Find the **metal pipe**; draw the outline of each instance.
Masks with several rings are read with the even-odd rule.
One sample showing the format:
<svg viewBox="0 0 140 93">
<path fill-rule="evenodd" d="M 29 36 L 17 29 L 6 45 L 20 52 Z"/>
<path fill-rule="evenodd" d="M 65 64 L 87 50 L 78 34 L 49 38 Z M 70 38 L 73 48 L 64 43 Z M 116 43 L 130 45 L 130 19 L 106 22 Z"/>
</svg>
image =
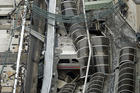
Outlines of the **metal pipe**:
<svg viewBox="0 0 140 93">
<path fill-rule="evenodd" d="M 19 46 L 17 59 L 16 70 L 15 78 L 13 90 L 13 93 L 16 93 L 16 89 L 18 80 L 19 72 L 20 62 L 22 49 L 24 36 L 25 25 L 26 21 L 27 7 L 28 0 L 25 0 L 24 10 L 24 14 L 22 18 L 22 26 L 20 38 L 20 42 Z"/>
<path fill-rule="evenodd" d="M 89 71 L 90 67 L 91 58 L 92 54 L 92 48 L 91 44 L 89 31 L 88 26 L 86 13 L 85 9 L 85 5 L 84 0 L 82 0 L 83 6 L 83 10 L 85 22 L 86 30 L 88 42 L 89 50 L 89 54 L 87 67 L 86 71 L 86 75 L 84 83 L 83 91 L 81 92 L 85 93 L 86 87 L 88 76 Z"/>
</svg>

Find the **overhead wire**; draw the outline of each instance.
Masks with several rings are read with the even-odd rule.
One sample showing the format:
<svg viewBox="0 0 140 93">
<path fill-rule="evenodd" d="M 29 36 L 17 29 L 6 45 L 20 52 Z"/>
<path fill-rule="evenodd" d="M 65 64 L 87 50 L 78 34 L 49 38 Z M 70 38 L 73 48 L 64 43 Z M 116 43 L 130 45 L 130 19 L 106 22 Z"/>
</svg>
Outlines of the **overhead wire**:
<svg viewBox="0 0 140 93">
<path fill-rule="evenodd" d="M 79 22 L 77 23 L 84 22 L 84 14 L 80 14 L 77 16 L 73 16 L 69 17 L 64 15 L 58 14 L 54 14 L 47 11 L 43 9 L 41 9 L 35 2 L 32 4 L 32 8 L 31 8 L 34 14 L 33 16 L 38 15 L 36 16 L 41 16 L 47 19 L 54 19 L 58 22 L 72 23 L 76 23 Z M 92 21 L 96 19 L 105 18 L 107 17 L 112 13 L 118 8 L 121 7 L 119 6 L 125 3 L 121 0 L 118 1 L 118 2 L 114 4 L 112 2 L 112 6 L 109 2 L 109 5 L 105 7 L 106 10 L 100 13 L 98 12 L 94 12 L 94 14 L 88 13 L 86 13 L 87 19 L 89 21 L 93 20 Z"/>
<path fill-rule="evenodd" d="M 82 93 L 85 93 L 87 82 L 89 69 L 92 55 L 92 48 L 90 39 L 90 35 L 88 27 L 87 18 L 85 9 L 85 5 L 84 0 L 82 0 L 83 6 L 83 10 L 85 22 L 86 30 L 88 42 L 89 50 L 88 62 L 87 66 L 85 79 L 84 82 L 83 89 Z"/>
</svg>

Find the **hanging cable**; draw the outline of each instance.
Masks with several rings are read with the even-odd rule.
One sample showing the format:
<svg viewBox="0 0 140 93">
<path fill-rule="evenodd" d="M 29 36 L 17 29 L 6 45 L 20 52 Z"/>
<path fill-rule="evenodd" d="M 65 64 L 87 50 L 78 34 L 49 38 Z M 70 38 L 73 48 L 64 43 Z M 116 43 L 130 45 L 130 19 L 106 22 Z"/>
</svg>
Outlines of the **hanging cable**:
<svg viewBox="0 0 140 93">
<path fill-rule="evenodd" d="M 88 26 L 86 13 L 85 9 L 85 5 L 84 0 L 82 0 L 83 6 L 83 10 L 85 22 L 86 29 L 88 41 L 89 49 L 89 53 L 88 62 L 87 66 L 85 79 L 82 93 L 85 93 L 86 87 L 88 76 L 88 75 L 90 64 L 92 53 L 92 48 L 90 40 L 90 36 Z"/>
<path fill-rule="evenodd" d="M 24 11 L 24 13 L 22 19 L 22 26 L 20 38 L 20 42 L 19 46 L 17 59 L 16 70 L 15 78 L 13 90 L 13 93 L 16 93 L 17 82 L 18 80 L 19 73 L 20 61 L 22 49 L 23 41 L 24 37 L 24 33 L 26 20 L 27 9 L 27 5 L 28 1 L 26 0 L 25 0 Z"/>
</svg>

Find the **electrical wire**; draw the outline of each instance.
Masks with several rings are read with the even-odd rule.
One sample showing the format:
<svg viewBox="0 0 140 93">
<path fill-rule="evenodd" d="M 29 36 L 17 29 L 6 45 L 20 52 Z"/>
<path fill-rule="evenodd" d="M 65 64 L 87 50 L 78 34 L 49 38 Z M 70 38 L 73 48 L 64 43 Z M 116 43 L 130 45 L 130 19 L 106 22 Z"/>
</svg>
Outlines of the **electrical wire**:
<svg viewBox="0 0 140 93">
<path fill-rule="evenodd" d="M 90 64 L 92 53 L 92 48 L 90 40 L 90 36 L 88 26 L 87 19 L 86 21 L 87 18 L 85 9 L 85 5 L 84 0 L 82 0 L 83 6 L 83 10 L 85 22 L 86 29 L 87 35 L 88 40 L 89 50 L 88 62 L 87 66 L 85 79 L 82 93 L 85 93 L 86 87 L 88 76 L 88 75 Z"/>
<path fill-rule="evenodd" d="M 81 14 L 77 16 L 72 16 L 70 17 L 58 14 L 51 13 L 43 9 L 40 9 L 35 2 L 34 4 L 33 2 L 32 9 L 33 13 L 36 15 L 42 16 L 43 17 L 47 19 L 54 19 L 58 22 L 73 23 L 78 23 L 76 22 L 80 23 L 85 21 L 84 18 L 84 14 Z M 101 18 L 106 18 L 112 14 L 110 13 L 114 13 L 115 9 L 119 8 L 122 4 L 123 6 L 123 4 L 122 0 L 119 0 L 118 2 L 113 5 L 112 3 L 110 6 L 110 4 L 106 7 L 102 7 L 107 9 L 105 11 L 100 13 L 98 12 L 94 12 L 94 13 L 92 16 L 90 12 L 88 13 L 86 13 L 87 19 L 85 19 L 89 21 L 93 20 L 91 21 Z"/>
</svg>

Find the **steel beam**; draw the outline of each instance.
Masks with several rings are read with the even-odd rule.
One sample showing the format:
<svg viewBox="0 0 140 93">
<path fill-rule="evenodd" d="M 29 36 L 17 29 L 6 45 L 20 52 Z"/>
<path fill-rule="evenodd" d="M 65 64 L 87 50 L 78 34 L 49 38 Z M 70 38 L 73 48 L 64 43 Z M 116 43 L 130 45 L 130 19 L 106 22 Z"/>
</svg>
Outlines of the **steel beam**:
<svg viewBox="0 0 140 93">
<path fill-rule="evenodd" d="M 53 19 L 48 19 L 48 21 L 49 25 L 48 23 L 47 36 L 46 47 L 45 56 L 44 71 L 44 75 L 42 88 L 41 93 L 50 93 L 51 89 L 52 81 L 53 72 L 54 62 L 54 54 L 55 38 L 55 29 L 54 24 L 55 26 L 55 20 Z M 49 0 L 49 8 L 48 12 L 55 14 L 56 10 L 56 0 Z M 51 24 L 53 25 L 50 25 Z"/>
<path fill-rule="evenodd" d="M 30 32 L 31 36 L 32 35 L 41 41 L 44 42 L 45 38 L 45 36 L 38 32 L 28 27 L 25 27 L 25 30 L 29 32 Z"/>
</svg>

